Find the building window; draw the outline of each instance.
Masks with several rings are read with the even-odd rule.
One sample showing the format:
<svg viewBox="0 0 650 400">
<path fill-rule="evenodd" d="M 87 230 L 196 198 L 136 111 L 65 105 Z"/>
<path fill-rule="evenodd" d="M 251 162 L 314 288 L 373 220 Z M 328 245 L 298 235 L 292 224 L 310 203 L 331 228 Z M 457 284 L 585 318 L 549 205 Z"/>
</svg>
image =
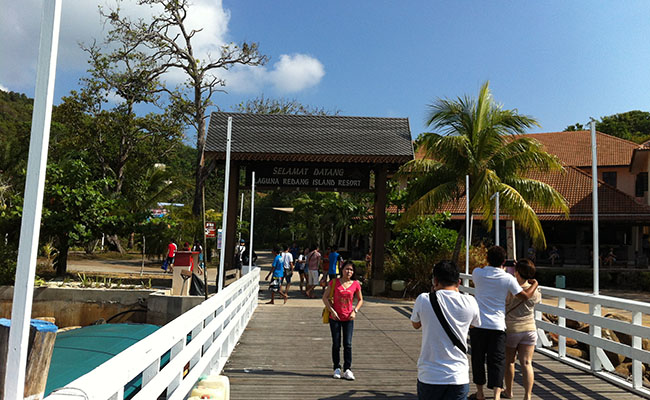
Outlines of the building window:
<svg viewBox="0 0 650 400">
<path fill-rule="evenodd" d="M 603 172 L 602 175 L 602 180 L 609 185 L 615 188 L 616 188 L 617 180 L 617 172 Z"/>
<path fill-rule="evenodd" d="M 648 190 L 648 173 L 646 172 L 642 172 L 638 174 L 637 174 L 636 178 L 635 187 L 635 196 L 638 197 L 644 197 L 645 192 Z"/>
</svg>

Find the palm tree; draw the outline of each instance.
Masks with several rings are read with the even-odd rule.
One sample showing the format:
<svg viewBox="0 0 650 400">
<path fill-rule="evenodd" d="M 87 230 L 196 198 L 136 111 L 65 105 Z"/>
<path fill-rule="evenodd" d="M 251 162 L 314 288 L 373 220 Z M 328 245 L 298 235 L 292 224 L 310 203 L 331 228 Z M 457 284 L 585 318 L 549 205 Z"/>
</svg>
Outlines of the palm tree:
<svg viewBox="0 0 650 400">
<path fill-rule="evenodd" d="M 401 168 L 400 173 L 409 176 L 409 205 L 401 220 L 404 224 L 419 215 L 431 214 L 440 208 L 443 204 L 459 200 L 465 193 L 465 176 L 470 175 L 470 211 L 481 211 L 487 230 L 492 229 L 495 205 L 491 198 L 494 193 L 499 192 L 501 209 L 517 222 L 532 238 L 538 248 L 545 248 L 546 242 L 541 225 L 531 205 L 559 208 L 568 214 L 566 200 L 551 185 L 526 177 L 528 171 L 541 171 L 564 170 L 556 157 L 545 152 L 537 141 L 523 134 L 527 128 L 540 125 L 531 117 L 519 114 L 516 110 L 506 110 L 492 99 L 488 81 L 482 85 L 477 100 L 466 96 L 455 100 L 439 99 L 431 106 L 427 125 L 442 133 L 423 133 L 415 143 L 422 158 L 411 161 Z M 458 236 L 453 256 L 454 261 L 458 260 L 465 228 L 463 224 Z"/>
</svg>

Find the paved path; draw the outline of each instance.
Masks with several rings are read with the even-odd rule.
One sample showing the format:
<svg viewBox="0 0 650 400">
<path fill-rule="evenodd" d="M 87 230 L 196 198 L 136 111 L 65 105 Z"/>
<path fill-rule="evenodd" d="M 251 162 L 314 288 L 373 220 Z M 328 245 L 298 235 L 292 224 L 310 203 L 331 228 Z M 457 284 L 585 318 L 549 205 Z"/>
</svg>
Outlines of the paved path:
<svg viewBox="0 0 650 400">
<path fill-rule="evenodd" d="M 353 381 L 331 379 L 330 336 L 328 325 L 322 324 L 320 317 L 323 306 L 319 299 L 307 299 L 298 292 L 297 285 L 293 286 L 287 305 L 278 300 L 274 306 L 264 304 L 268 299 L 267 282 L 261 283 L 260 304 L 224 370 L 231 382 L 231 399 L 416 399 L 417 360 L 421 341 L 421 331 L 412 329 L 409 319 L 413 302 L 376 299 L 367 299 L 356 321 L 353 342 L 353 369 L 357 379 Z M 639 399 L 640 398 L 613 385 L 537 353 L 534 359 L 536 378 L 534 399 Z M 523 392 L 521 386 L 515 386 L 515 398 L 519 398 Z M 521 384 L 521 375 L 517 373 L 516 384 Z M 265 268 L 262 273 L 262 279 L 269 270 Z"/>
</svg>

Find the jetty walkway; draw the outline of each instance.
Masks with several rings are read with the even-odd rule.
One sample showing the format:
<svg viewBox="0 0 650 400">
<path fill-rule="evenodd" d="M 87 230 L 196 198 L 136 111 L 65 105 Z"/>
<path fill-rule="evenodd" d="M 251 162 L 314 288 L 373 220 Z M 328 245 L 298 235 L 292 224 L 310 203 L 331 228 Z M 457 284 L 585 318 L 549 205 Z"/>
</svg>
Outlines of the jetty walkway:
<svg viewBox="0 0 650 400">
<path fill-rule="evenodd" d="M 412 301 L 367 298 L 355 322 L 353 342 L 353 369 L 356 381 L 336 380 L 331 377 L 331 344 L 329 327 L 321 322 L 322 302 L 318 299 L 307 299 L 299 292 L 295 274 L 287 304 L 277 300 L 275 305 L 264 304 L 269 298 L 267 281 L 260 281 L 259 305 L 225 367 L 223 373 L 230 378 L 231 398 L 236 399 L 416 399 L 417 362 L 421 340 L 421 330 L 413 329 L 409 320 L 413 305 Z M 629 400 L 643 398 L 606 381 L 541 354 L 536 353 L 534 358 L 535 380 L 533 399 L 568 399 Z M 522 394 L 520 369 L 517 364 L 514 393 L 517 399 Z M 265 265 L 261 274 L 262 280 L 270 268 Z M 475 389 L 471 384 L 470 393 Z"/>
</svg>

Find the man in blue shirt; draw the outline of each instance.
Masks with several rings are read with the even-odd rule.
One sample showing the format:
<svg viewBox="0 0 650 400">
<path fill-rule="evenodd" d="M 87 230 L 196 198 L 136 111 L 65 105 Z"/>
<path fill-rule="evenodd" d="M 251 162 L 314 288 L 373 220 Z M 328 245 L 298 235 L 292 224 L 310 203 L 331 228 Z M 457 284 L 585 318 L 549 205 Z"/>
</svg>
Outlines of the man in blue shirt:
<svg viewBox="0 0 650 400">
<path fill-rule="evenodd" d="M 284 298 L 284 303 L 288 302 L 287 301 L 287 294 L 282 291 L 281 282 L 284 275 L 284 263 L 280 248 L 276 246 L 273 250 L 274 258 L 271 269 L 265 278 L 267 281 L 272 274 L 272 280 L 269 288 L 271 292 L 271 300 L 265 304 L 274 304 L 275 292 L 279 292 Z"/>
<path fill-rule="evenodd" d="M 338 250 L 336 246 L 332 246 L 329 255 L 329 265 L 328 274 L 329 280 L 336 279 L 337 275 L 340 270 L 340 267 L 342 262 L 342 258 L 337 251 Z"/>
</svg>

